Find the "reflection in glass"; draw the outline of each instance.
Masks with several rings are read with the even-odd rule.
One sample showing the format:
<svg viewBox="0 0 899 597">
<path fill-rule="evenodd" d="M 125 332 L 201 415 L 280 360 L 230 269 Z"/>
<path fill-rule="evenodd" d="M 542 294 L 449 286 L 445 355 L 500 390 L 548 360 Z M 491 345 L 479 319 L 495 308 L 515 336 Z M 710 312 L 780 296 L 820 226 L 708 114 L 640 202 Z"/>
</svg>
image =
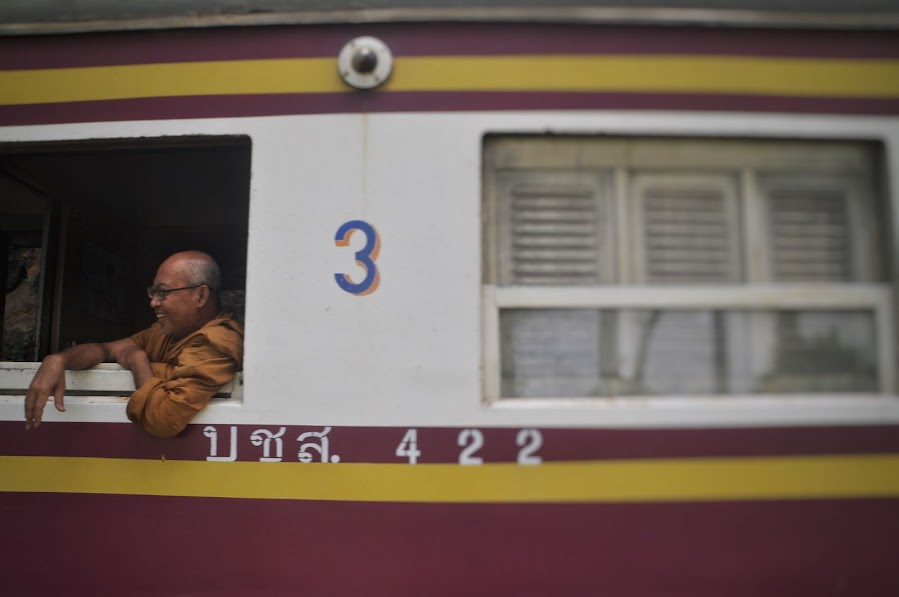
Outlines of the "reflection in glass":
<svg viewBox="0 0 899 597">
<path fill-rule="evenodd" d="M 8 249 L 8 261 L 3 291 L 5 292 L 3 319 L 0 326 L 0 361 L 37 361 L 37 342 L 39 306 L 41 250 L 37 248 L 21 248 L 17 247 Z"/>
<path fill-rule="evenodd" d="M 643 395 L 704 395 L 769 393 L 878 392 L 879 386 L 874 315 L 872 311 L 749 311 L 691 310 L 510 309 L 501 311 L 502 397 L 589 397 Z"/>
</svg>

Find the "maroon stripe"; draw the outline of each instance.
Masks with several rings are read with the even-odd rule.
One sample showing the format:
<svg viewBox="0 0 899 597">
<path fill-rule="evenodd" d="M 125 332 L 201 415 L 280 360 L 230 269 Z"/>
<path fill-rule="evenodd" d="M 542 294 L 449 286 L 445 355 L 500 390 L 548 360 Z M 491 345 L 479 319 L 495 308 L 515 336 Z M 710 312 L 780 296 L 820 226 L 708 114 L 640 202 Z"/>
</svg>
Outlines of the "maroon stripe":
<svg viewBox="0 0 899 597">
<path fill-rule="evenodd" d="M 0 106 L 0 126 L 138 120 L 216 118 L 335 113 L 503 110 L 646 110 L 771 112 L 822 114 L 899 115 L 899 98 L 810 98 L 716 94 L 699 95 L 691 94 L 476 92 L 364 92 L 354 93 L 199 96 Z"/>
<path fill-rule="evenodd" d="M 895 542 L 899 532 L 899 500 L 677 504 L 565 505 L 399 504 L 303 502 L 121 496 L 0 494 L 4 525 L 0 540 L 4 595 L 241 595 L 416 596 L 472 595 L 561 596 L 612 595 L 623 597 L 657 595 L 703 597 L 859 595 L 881 597 L 899 595 L 899 569 L 895 562 Z"/>
<path fill-rule="evenodd" d="M 849 454 L 880 453 L 899 453 L 899 425 L 884 426 L 709 429 L 539 429 L 543 445 L 534 453 L 546 462 L 606 459 Z M 0 426 L 0 454 L 19 456 L 64 456 L 183 460 L 205 460 L 210 453 L 211 440 L 203 434 L 204 425 L 192 425 L 181 436 L 166 440 L 153 438 L 132 424 L 94 423 L 46 423 L 36 430 L 26 431 L 22 422 L 2 422 Z M 328 435 L 330 452 L 339 456 L 341 462 L 405 463 L 409 459 L 396 456 L 396 452 L 408 429 L 404 427 L 333 427 Z M 457 463 L 460 456 L 459 436 L 463 428 L 417 428 L 418 463 Z M 516 462 L 521 449 L 516 442 L 520 428 L 480 428 L 485 444 L 475 455 L 487 462 Z M 249 436 L 260 427 L 278 433 L 280 425 L 254 426 L 238 425 L 238 461 L 255 461 L 264 456 L 263 447 L 253 445 Z M 322 432 L 322 427 L 285 426 L 283 437 L 283 462 L 298 462 L 299 434 L 311 431 Z M 227 456 L 230 449 L 230 425 L 215 425 L 217 432 L 217 456 Z"/>
<path fill-rule="evenodd" d="M 337 26 L 235 28 L 0 38 L 0 69 L 21 69 L 191 61 L 301 57 L 335 57 L 345 42 L 358 35 L 373 35 L 384 40 L 396 56 L 429 55 L 536 54 L 693 54 L 864 58 L 899 58 L 899 43 L 893 31 L 837 31 L 605 26 L 593 25 L 406 23 L 396 24 Z"/>
</svg>

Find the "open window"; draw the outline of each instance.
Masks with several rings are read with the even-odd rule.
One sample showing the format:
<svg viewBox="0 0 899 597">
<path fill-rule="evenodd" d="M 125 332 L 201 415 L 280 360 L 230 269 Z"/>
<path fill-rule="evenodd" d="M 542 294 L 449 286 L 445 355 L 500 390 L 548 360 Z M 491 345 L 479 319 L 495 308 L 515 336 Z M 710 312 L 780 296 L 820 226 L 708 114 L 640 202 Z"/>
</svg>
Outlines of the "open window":
<svg viewBox="0 0 899 597">
<path fill-rule="evenodd" d="M 487 401 L 510 398 L 591 398 L 641 396 L 708 396 L 768 394 L 874 394 L 896 391 L 892 288 L 886 281 L 883 200 L 877 189 L 880 146 L 868 143 L 755 140 L 723 140 L 494 135 L 484 138 L 484 391 Z"/>
<path fill-rule="evenodd" d="M 46 355 L 80 343 L 106 341 L 126 337 L 153 323 L 145 288 L 152 282 L 158 264 L 171 253 L 192 248 L 210 253 L 219 263 L 223 274 L 222 307 L 242 320 L 246 272 L 251 143 L 247 136 L 222 137 L 171 137 L 0 145 L 0 273 L 5 284 L 0 301 L 0 358 L 4 392 L 16 391 L 18 375 L 30 382 L 32 364 Z M 114 384 L 94 389 L 90 380 L 102 379 L 96 375 L 84 377 L 83 392 L 121 393 Z"/>
</svg>

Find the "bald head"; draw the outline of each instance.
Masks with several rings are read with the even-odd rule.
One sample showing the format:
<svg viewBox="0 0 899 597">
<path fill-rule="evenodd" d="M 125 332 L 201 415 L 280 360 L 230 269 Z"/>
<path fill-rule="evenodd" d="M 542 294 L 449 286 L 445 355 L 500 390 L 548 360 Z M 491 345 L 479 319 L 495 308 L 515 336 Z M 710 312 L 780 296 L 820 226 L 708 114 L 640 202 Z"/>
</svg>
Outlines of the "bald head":
<svg viewBox="0 0 899 597">
<path fill-rule="evenodd" d="M 210 290 L 214 304 L 218 309 L 218 293 L 221 288 L 221 272 L 219 266 L 211 256 L 204 252 L 198 251 L 183 251 L 170 256 L 160 265 L 160 269 L 164 266 L 170 267 L 185 279 L 185 285 L 206 285 Z"/>
<path fill-rule="evenodd" d="M 221 274 L 218 265 L 208 254 L 197 251 L 186 251 L 171 255 L 159 266 L 153 288 L 168 292 L 161 297 L 158 293 L 151 297 L 151 306 L 164 333 L 178 339 L 198 329 L 216 317 L 219 311 L 218 292 L 221 287 Z"/>
</svg>

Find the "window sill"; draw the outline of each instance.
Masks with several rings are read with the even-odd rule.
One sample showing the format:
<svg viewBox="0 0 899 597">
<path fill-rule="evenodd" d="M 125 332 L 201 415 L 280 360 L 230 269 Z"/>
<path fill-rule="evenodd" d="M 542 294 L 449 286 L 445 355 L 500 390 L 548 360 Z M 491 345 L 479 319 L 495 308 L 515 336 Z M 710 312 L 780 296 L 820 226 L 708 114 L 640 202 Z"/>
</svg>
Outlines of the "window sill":
<svg viewBox="0 0 899 597">
<path fill-rule="evenodd" d="M 613 398 L 505 398 L 486 403 L 487 409 L 494 412 L 516 413 L 537 412 L 548 418 L 556 416 L 569 418 L 574 414 L 583 415 L 585 421 L 612 427 L 702 426 L 758 426 L 890 424 L 899 423 L 899 396 L 887 394 L 859 394 L 783 395 L 767 394 L 762 395 L 676 396 L 655 397 L 651 396 L 633 396 Z"/>
<path fill-rule="evenodd" d="M 88 370 L 66 372 L 66 396 L 109 397 L 111 402 L 119 402 L 118 398 L 129 397 L 135 390 L 132 373 L 117 364 L 105 363 Z M 40 364 L 36 362 L 0 362 L 0 396 L 24 396 Z M 243 387 L 243 373 L 238 373 L 234 380 L 222 387 L 214 398 L 241 398 Z"/>
</svg>

